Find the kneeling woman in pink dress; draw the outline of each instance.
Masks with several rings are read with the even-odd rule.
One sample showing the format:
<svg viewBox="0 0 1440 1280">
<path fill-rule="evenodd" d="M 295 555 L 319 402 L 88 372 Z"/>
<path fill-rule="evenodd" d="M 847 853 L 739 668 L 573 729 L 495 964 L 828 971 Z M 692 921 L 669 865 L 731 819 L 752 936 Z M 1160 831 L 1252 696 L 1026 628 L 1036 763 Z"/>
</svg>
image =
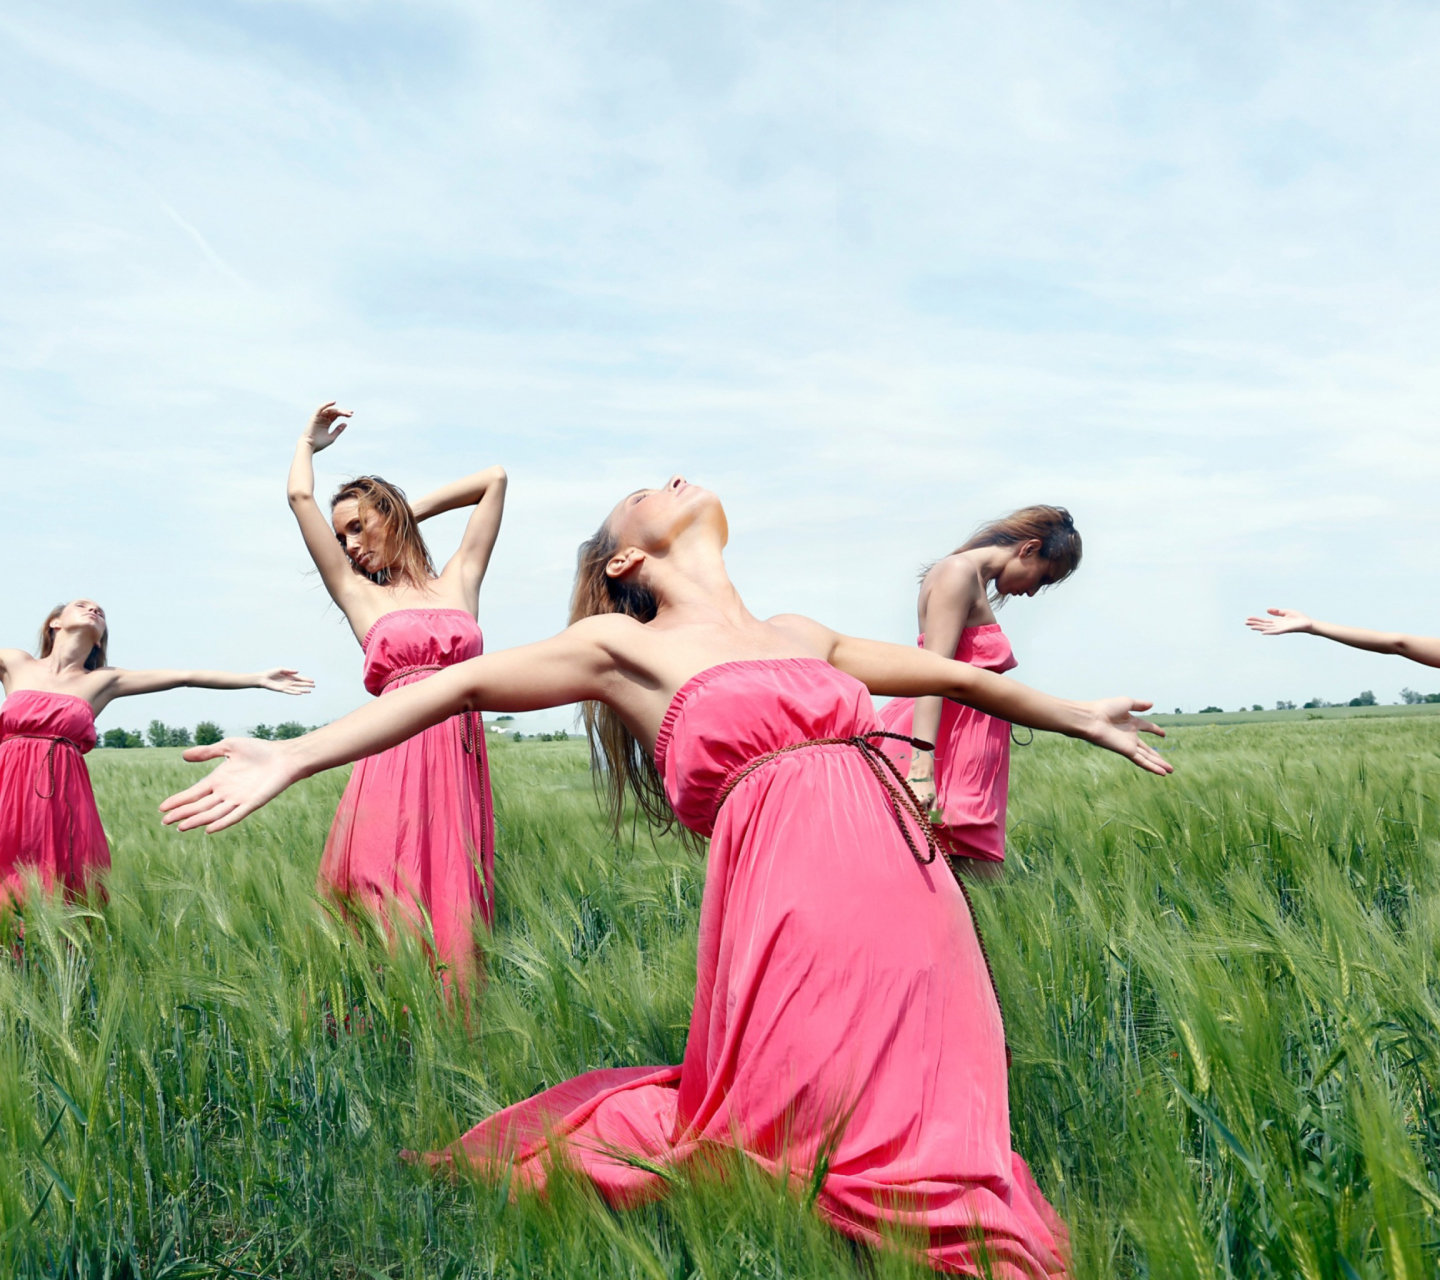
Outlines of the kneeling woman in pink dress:
<svg viewBox="0 0 1440 1280">
<path fill-rule="evenodd" d="M 264 688 L 291 694 L 307 693 L 314 683 L 290 669 L 279 668 L 256 674 L 165 670 L 131 671 L 107 666 L 108 628 L 104 611 L 95 601 L 81 599 L 53 608 L 41 627 L 38 658 L 18 649 L 0 649 L 0 677 L 7 697 L 0 707 L 0 908 L 19 901 L 25 875 L 34 873 L 45 888 L 81 893 L 90 879 L 110 866 L 109 849 L 83 756 L 96 746 L 95 718 L 113 699 L 181 687 L 224 689 Z"/>
<path fill-rule="evenodd" d="M 981 528 L 959 549 L 928 567 L 922 578 L 918 606 L 921 648 L 1000 674 L 1018 665 L 987 597 L 1030 596 L 1065 579 L 1079 566 L 1083 545 L 1068 510 L 1039 505 L 1024 508 Z M 879 712 L 885 729 L 934 747 L 929 751 L 892 738 L 883 747 L 923 803 L 937 813 L 948 854 L 999 863 L 1004 858 L 1011 724 L 984 711 L 934 697 L 893 699 Z"/>
<path fill-rule="evenodd" d="M 1137 735 L 1158 730 L 1133 715 L 1150 705 L 1124 697 L 1089 703 L 1063 701 L 934 653 L 841 635 L 799 615 L 760 620 L 749 613 L 725 570 L 726 517 L 717 496 L 680 478 L 628 495 L 581 550 L 570 628 L 554 638 L 463 663 L 289 744 L 236 740 L 189 752 L 188 759 L 226 758 L 204 781 L 165 801 L 166 822 L 216 831 L 232 825 L 303 776 L 387 748 L 462 711 L 536 709 L 583 700 L 617 815 L 626 791 L 650 817 L 678 821 L 711 840 L 700 920 L 695 1002 L 682 1064 L 596 1070 L 490 1116 L 434 1160 L 514 1168 L 521 1185 L 542 1188 L 557 1153 L 581 1170 L 613 1205 L 630 1205 L 664 1194 L 663 1167 L 725 1147 L 816 1191 L 819 1210 L 845 1234 L 877 1243 L 886 1224 L 909 1226 L 934 1267 L 1036 1279 L 1066 1272 L 1067 1233 L 1010 1143 L 1004 1033 L 999 1006 L 965 895 L 932 844 L 924 814 L 875 746 L 882 732 L 869 695 L 950 697 L 1018 723 L 1084 738 L 1160 775 L 1171 767 Z"/>
<path fill-rule="evenodd" d="M 484 652 L 477 616 L 479 593 L 502 519 L 507 475 L 497 466 L 443 487 L 411 505 L 399 489 L 374 475 L 345 483 L 333 497 L 328 521 L 314 499 L 313 455 L 337 440 L 350 413 L 330 403 L 318 409 L 300 439 L 289 477 L 289 500 L 312 558 L 334 602 L 342 609 L 364 653 L 364 685 L 372 695 L 385 696 Z M 476 971 L 475 927 L 493 922 L 494 820 L 481 716 L 464 711 L 357 765 L 345 789 L 327 840 L 319 873 L 320 890 L 391 921 L 396 916 L 433 941 L 447 983 L 453 973 L 464 983 Z M 458 550 L 437 575 L 418 526 L 425 518 L 468 505 L 474 507 Z"/>
</svg>

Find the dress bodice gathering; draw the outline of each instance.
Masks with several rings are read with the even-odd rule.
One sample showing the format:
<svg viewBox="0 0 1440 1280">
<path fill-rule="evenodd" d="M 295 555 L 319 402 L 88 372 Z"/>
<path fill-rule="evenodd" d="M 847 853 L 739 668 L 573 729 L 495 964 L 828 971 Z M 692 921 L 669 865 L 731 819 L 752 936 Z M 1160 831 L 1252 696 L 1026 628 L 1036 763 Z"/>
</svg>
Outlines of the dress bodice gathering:
<svg viewBox="0 0 1440 1280">
<path fill-rule="evenodd" d="M 11 738 L 39 738 L 62 739 L 71 743 L 84 754 L 95 748 L 97 741 L 93 710 L 84 699 L 74 695 L 34 690 L 21 690 L 10 695 L 0 707 L 0 741 Z"/>
<path fill-rule="evenodd" d="M 1018 664 L 1009 641 L 998 623 L 963 628 L 954 659 L 985 670 L 1001 673 L 1014 669 Z M 921 634 L 916 643 L 923 648 L 925 636 Z"/>
<path fill-rule="evenodd" d="M 673 808 L 683 824 L 705 836 L 711 835 L 722 794 L 742 769 L 761 756 L 801 742 L 866 733 L 879 727 L 867 687 L 819 658 L 788 658 L 728 662 L 701 671 L 677 690 L 657 735 L 655 758 Z M 745 707 L 745 717 L 737 723 L 735 708 L 738 703 Z"/>
<path fill-rule="evenodd" d="M 365 655 L 363 684 L 371 694 L 378 696 L 388 687 L 411 675 L 424 674 L 479 656 L 483 651 L 483 635 L 478 623 L 466 610 L 451 608 L 403 608 L 385 614 L 372 625 L 362 643 Z"/>
</svg>

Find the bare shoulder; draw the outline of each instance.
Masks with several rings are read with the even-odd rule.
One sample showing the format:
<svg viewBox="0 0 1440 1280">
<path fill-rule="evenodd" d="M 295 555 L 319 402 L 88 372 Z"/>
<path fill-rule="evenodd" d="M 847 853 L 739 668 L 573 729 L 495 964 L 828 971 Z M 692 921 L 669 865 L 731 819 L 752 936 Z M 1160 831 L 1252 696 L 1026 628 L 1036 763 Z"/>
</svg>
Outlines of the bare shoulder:
<svg viewBox="0 0 1440 1280">
<path fill-rule="evenodd" d="M 814 651 L 817 656 L 824 656 L 829 653 L 837 637 L 837 633 L 819 622 L 804 615 L 792 614 L 780 614 L 767 619 L 767 624 L 781 632 L 788 638 Z"/>
<path fill-rule="evenodd" d="M 636 619 L 624 614 L 611 613 L 593 615 L 579 620 L 572 624 L 561 634 L 579 646 L 596 649 L 617 658 L 631 658 L 640 649 L 646 649 L 653 645 L 654 637 L 647 626 Z"/>
<path fill-rule="evenodd" d="M 936 562 L 927 573 L 925 581 L 932 591 L 939 591 L 948 596 L 966 594 L 981 589 L 983 585 L 979 569 L 965 554 L 952 554 Z"/>
<path fill-rule="evenodd" d="M 33 656 L 24 650 L 13 648 L 0 648 L 0 671 L 7 675 L 13 674 L 29 663 L 36 661 Z"/>
</svg>

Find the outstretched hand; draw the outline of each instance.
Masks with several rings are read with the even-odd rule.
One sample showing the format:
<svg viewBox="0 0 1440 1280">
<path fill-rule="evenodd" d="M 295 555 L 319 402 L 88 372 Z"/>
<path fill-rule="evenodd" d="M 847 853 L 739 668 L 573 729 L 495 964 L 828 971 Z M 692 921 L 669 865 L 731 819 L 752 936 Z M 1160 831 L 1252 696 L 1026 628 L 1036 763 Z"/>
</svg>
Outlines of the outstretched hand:
<svg viewBox="0 0 1440 1280">
<path fill-rule="evenodd" d="M 297 777 L 287 764 L 291 751 L 290 744 L 246 738 L 228 738 L 217 744 L 189 748 L 183 758 L 193 762 L 222 758 L 221 765 L 195 785 L 166 799 L 160 806 L 164 825 L 178 825 L 182 832 L 203 826 L 210 835 L 237 823 L 286 789 Z"/>
<path fill-rule="evenodd" d="M 1095 716 L 1095 724 L 1086 736 L 1094 745 L 1101 746 L 1125 757 L 1141 768 L 1162 776 L 1173 772 L 1173 767 L 1156 749 L 1141 741 L 1138 735 L 1144 733 L 1165 737 L 1164 730 L 1151 722 L 1136 717 L 1133 713 L 1150 709 L 1153 703 L 1125 697 L 1114 697 L 1089 704 Z"/>
<path fill-rule="evenodd" d="M 334 400 L 320 406 L 314 413 L 306 431 L 313 452 L 318 453 L 333 444 L 343 432 L 348 424 L 344 421 L 336 420 L 349 418 L 353 411 L 346 409 L 338 408 Z"/>
<path fill-rule="evenodd" d="M 1269 616 L 1250 616 L 1245 624 L 1251 629 L 1264 635 L 1278 635 L 1296 632 L 1309 632 L 1313 626 L 1312 620 L 1306 615 L 1298 610 L 1279 608 L 1270 608 L 1266 611 Z"/>
<path fill-rule="evenodd" d="M 273 691 L 297 696 L 309 693 L 314 687 L 314 680 L 300 675 L 295 669 L 275 668 L 259 674 L 257 686 Z"/>
</svg>

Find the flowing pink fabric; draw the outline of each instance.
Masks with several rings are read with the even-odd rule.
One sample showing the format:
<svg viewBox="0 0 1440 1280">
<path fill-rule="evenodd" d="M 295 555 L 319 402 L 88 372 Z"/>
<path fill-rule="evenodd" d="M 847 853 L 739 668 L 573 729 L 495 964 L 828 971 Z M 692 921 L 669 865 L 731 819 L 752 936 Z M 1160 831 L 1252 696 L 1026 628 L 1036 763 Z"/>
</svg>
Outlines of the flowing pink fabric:
<svg viewBox="0 0 1440 1280">
<path fill-rule="evenodd" d="M 439 959 L 464 980 L 475 968 L 474 930 L 476 918 L 493 923 L 494 823 L 483 726 L 479 714 L 463 713 L 432 727 L 386 751 L 357 761 L 337 810 L 320 864 L 320 890 L 362 905 L 388 920 L 394 907 L 409 926 L 424 933 L 427 918 Z M 483 635 L 474 617 L 459 609 L 399 609 L 381 617 L 364 637 L 364 683 L 370 693 L 381 696 L 483 652 Z"/>
<path fill-rule="evenodd" d="M 47 890 L 82 891 L 88 878 L 110 867 L 110 853 L 83 756 L 97 744 L 94 717 L 89 704 L 80 697 L 60 693 L 21 691 L 11 694 L 0 707 L 0 901 L 19 898 L 25 873 L 33 871 Z"/>
<path fill-rule="evenodd" d="M 983 1253 L 997 1277 L 1034 1279 L 1065 1274 L 1068 1234 L 1011 1147 L 1002 1021 L 964 897 L 942 859 L 924 867 L 910 852 L 883 790 L 858 748 L 848 745 L 809 746 L 769 759 L 740 780 L 716 812 L 724 789 L 748 764 L 786 745 L 874 730 L 878 721 L 865 687 L 821 660 L 735 661 L 704 671 L 679 690 L 660 729 L 655 756 L 675 811 L 687 826 L 711 837 L 700 923 L 695 1002 L 682 1066 L 599 1069 L 490 1116 L 430 1162 L 458 1161 L 492 1171 L 513 1161 L 520 1184 L 543 1188 L 554 1143 L 618 1207 L 661 1195 L 665 1180 L 653 1170 L 710 1150 L 735 1147 L 765 1168 L 808 1186 L 821 1152 L 829 1156 L 816 1204 L 827 1219 L 852 1237 L 876 1243 L 886 1222 L 915 1229 L 935 1269 L 979 1275 Z"/>
<path fill-rule="evenodd" d="M 1010 750 L 1010 723 L 947 700 L 943 706 L 935 749 L 936 804 L 954 854 L 1000 863 L 1004 857 Z M 1017 666 L 1010 644 L 997 623 L 963 629 L 954 659 L 1000 674 Z M 879 711 L 884 728 L 911 737 L 915 699 L 897 697 Z M 908 772 L 912 754 L 909 744 L 884 739 L 882 748 L 904 775 Z M 924 635 L 916 642 L 923 647 Z"/>
</svg>

